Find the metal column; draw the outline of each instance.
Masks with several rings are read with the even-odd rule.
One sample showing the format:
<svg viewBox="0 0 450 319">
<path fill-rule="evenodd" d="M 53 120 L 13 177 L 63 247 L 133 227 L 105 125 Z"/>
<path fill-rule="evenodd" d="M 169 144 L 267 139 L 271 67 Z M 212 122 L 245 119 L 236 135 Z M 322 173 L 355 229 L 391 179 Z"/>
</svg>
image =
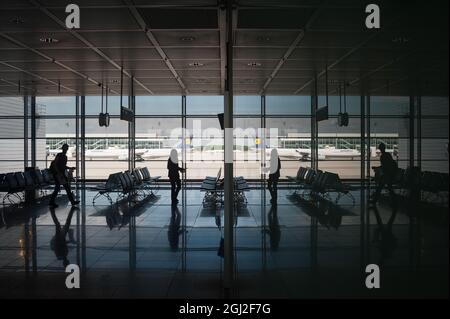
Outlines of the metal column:
<svg viewBox="0 0 450 319">
<path fill-rule="evenodd" d="M 366 158 L 366 143 L 365 139 L 366 131 L 366 120 L 370 122 L 370 118 L 366 117 L 366 97 L 363 90 L 360 99 L 360 144 L 361 153 L 360 166 L 360 257 L 361 275 L 364 275 L 367 262 L 366 249 L 366 214 L 370 214 L 367 208 L 367 201 L 366 196 L 367 188 L 365 176 L 366 176 L 365 162 Z"/>
<path fill-rule="evenodd" d="M 29 164 L 28 161 L 28 143 L 29 135 L 28 130 L 29 110 L 29 98 L 28 96 L 24 96 L 23 102 L 23 112 L 24 116 L 23 119 L 24 123 L 23 142 L 23 153 L 24 167 L 24 171 Z"/>
<path fill-rule="evenodd" d="M 316 116 L 316 112 L 318 107 L 318 87 L 317 74 L 313 83 L 311 95 L 311 163 L 310 165 L 312 169 L 318 169 L 318 125 Z M 318 248 L 318 222 L 317 218 L 313 216 L 311 219 L 310 228 L 310 265 L 312 273 L 315 277 L 318 267 L 318 256 L 317 252 Z"/>
<path fill-rule="evenodd" d="M 267 232 L 265 231 L 267 226 L 266 211 L 266 185 L 264 169 L 266 166 L 266 158 L 265 154 L 266 146 L 266 109 L 266 98 L 263 94 L 261 97 L 261 121 L 260 125 L 261 129 L 261 136 L 257 136 L 260 140 L 259 146 L 260 148 L 261 173 L 260 177 L 261 197 L 261 208 L 262 232 L 262 258 L 263 270 L 266 270 L 267 260 L 267 242 L 266 244 L 267 236 Z"/>
<path fill-rule="evenodd" d="M 129 109 L 133 112 L 133 121 L 128 123 L 128 148 L 129 152 L 128 161 L 128 168 L 131 172 L 135 167 L 135 107 L 134 84 L 134 78 L 132 75 L 131 79 L 130 88 L 131 94 L 130 92 L 128 98 L 129 102 L 128 105 Z"/>
<path fill-rule="evenodd" d="M 187 264 L 187 231 L 186 227 L 187 221 L 187 193 L 186 189 L 187 185 L 186 180 L 186 170 L 182 172 L 182 271 L 185 272 Z M 182 168 L 186 169 L 187 156 L 186 147 L 186 131 L 187 127 L 186 118 L 186 97 L 184 94 L 181 99 L 182 113 Z M 192 139 L 190 142 L 192 143 Z"/>
<path fill-rule="evenodd" d="M 225 140 L 224 147 L 224 237 L 224 288 L 228 290 L 232 288 L 234 273 L 234 247 L 233 240 L 234 228 L 233 230 L 234 221 L 233 170 L 233 20 L 233 11 L 232 0 L 226 0 L 226 7 L 227 39 L 226 76 L 224 98 L 224 126 L 225 130 L 224 135 Z"/>
<path fill-rule="evenodd" d="M 364 93 L 362 99 L 365 101 L 366 105 L 362 106 L 365 110 L 365 114 L 361 114 L 361 123 L 365 122 L 365 127 L 361 126 L 361 141 L 364 141 L 365 144 L 361 144 L 361 150 L 364 149 L 367 150 L 364 153 L 361 151 L 361 181 L 364 186 L 364 197 L 361 197 L 361 201 L 360 204 L 362 208 L 361 213 L 365 212 L 366 216 L 365 223 L 365 231 L 363 234 L 366 240 L 365 242 L 364 253 L 365 258 L 364 263 L 368 263 L 371 255 L 370 234 L 370 214 L 369 203 L 368 203 L 371 191 L 370 184 L 370 177 L 371 167 L 370 158 L 371 154 L 370 147 L 371 142 L 370 139 L 370 129 L 371 131 L 370 122 L 371 112 L 370 99 L 370 95 Z"/>
<path fill-rule="evenodd" d="M 318 80 L 316 75 L 313 85 L 312 89 L 311 102 L 311 168 L 318 170 L 318 127 L 316 115 L 316 112 L 318 108 Z"/>
<path fill-rule="evenodd" d="M 30 125 L 31 133 L 31 165 L 32 167 L 36 167 L 36 99 L 34 95 L 32 98 L 31 96 L 31 106 L 30 104 L 31 110 L 31 127 Z"/>
<path fill-rule="evenodd" d="M 81 96 L 80 102 L 81 110 L 81 124 L 80 126 L 81 132 L 80 142 L 81 140 L 80 147 L 80 152 L 81 170 L 80 174 L 83 181 L 85 181 L 86 175 L 85 177 L 86 168 L 85 147 L 85 122 L 86 118 L 85 105 L 85 96 Z"/>
<path fill-rule="evenodd" d="M 415 166 L 415 100 L 414 96 L 410 96 L 409 121 L 409 167 L 412 168 Z"/>
</svg>

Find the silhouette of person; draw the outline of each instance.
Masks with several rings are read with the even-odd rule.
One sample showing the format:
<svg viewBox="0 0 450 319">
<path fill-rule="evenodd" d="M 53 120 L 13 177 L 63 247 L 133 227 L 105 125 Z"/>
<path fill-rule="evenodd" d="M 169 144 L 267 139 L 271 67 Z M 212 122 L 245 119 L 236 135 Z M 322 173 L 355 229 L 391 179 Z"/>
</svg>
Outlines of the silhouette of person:
<svg viewBox="0 0 450 319">
<path fill-rule="evenodd" d="M 177 198 L 178 194 L 181 189 L 181 181 L 179 173 L 180 171 L 182 172 L 186 171 L 184 169 L 179 167 L 178 162 L 178 153 L 176 149 L 172 149 L 167 163 L 168 175 L 170 181 L 171 187 L 171 196 L 172 204 L 176 204 L 178 203 L 178 199 Z"/>
<path fill-rule="evenodd" d="M 179 241 L 180 230 L 181 214 L 177 206 L 172 204 L 171 209 L 171 214 L 170 223 L 168 229 L 168 238 L 170 246 L 172 250 L 176 250 L 178 249 Z"/>
<path fill-rule="evenodd" d="M 277 149 L 272 149 L 271 153 L 270 162 L 269 175 L 268 184 L 268 188 L 271 195 L 271 201 L 269 201 L 273 204 L 277 204 L 277 189 L 278 181 L 280 176 L 280 172 L 281 164 L 280 159 L 278 155 Z"/>
<path fill-rule="evenodd" d="M 79 204 L 79 201 L 75 200 L 75 199 L 70 187 L 70 182 L 66 175 L 66 170 L 73 170 L 76 168 L 67 166 L 67 158 L 66 154 L 69 148 L 67 144 L 62 145 L 62 152 L 57 154 L 55 158 L 52 162 L 50 166 L 50 171 L 52 172 L 54 179 L 55 187 L 50 199 L 49 204 L 52 208 L 58 207 L 55 201 L 58 194 L 60 190 L 62 184 L 66 192 L 68 197 L 72 205 L 73 206 Z"/>
<path fill-rule="evenodd" d="M 279 244 L 281 237 L 281 232 L 279 224 L 278 216 L 277 211 L 277 205 L 272 204 L 268 216 L 269 231 L 270 239 L 270 248 L 273 250 L 277 250 L 279 246 Z"/>
<path fill-rule="evenodd" d="M 57 217 L 56 216 L 54 207 L 50 207 L 50 211 L 52 219 L 55 225 L 55 234 L 50 242 L 50 247 L 54 252 L 58 260 L 63 260 L 63 266 L 65 267 L 70 264 L 70 263 L 67 257 L 69 249 L 67 243 L 66 236 L 69 235 L 69 242 L 76 242 L 73 237 L 73 232 L 70 228 L 71 220 L 74 212 L 80 208 L 72 207 L 67 217 L 65 225 L 62 227 Z"/>
<path fill-rule="evenodd" d="M 384 225 L 378 209 L 375 205 L 372 209 L 373 209 L 376 218 L 377 224 L 377 228 L 374 233 L 373 242 L 378 242 L 379 246 L 380 255 L 378 264 L 383 265 L 385 260 L 391 257 L 393 252 L 397 245 L 397 239 L 393 233 L 392 228 L 394 222 L 396 217 L 397 211 L 396 209 L 393 209 L 392 213 L 386 225 Z"/>
<path fill-rule="evenodd" d="M 397 169 L 397 163 L 393 159 L 390 153 L 386 152 L 386 147 L 384 143 L 380 143 L 378 147 L 381 153 L 380 160 L 381 165 L 380 168 L 381 170 L 378 179 L 378 184 L 373 198 L 371 202 L 375 205 L 379 199 L 381 192 L 385 185 L 386 185 L 390 195 L 392 205 L 395 206 L 395 193 L 393 189 L 393 183 L 396 175 Z"/>
</svg>

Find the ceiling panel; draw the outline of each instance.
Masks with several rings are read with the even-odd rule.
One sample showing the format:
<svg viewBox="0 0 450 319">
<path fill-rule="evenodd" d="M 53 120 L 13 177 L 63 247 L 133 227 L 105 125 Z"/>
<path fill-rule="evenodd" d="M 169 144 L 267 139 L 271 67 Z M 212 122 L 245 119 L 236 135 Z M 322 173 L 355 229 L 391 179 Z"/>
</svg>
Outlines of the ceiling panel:
<svg viewBox="0 0 450 319">
<path fill-rule="evenodd" d="M 57 23 L 50 19 L 43 13 L 39 10 L 35 8 L 28 3 L 27 9 L 21 10 L 0 10 L 0 23 L 1 27 L 0 30 L 3 32 L 13 31 L 24 32 L 31 32 L 33 33 L 51 30 L 60 30 L 61 28 Z"/>
<path fill-rule="evenodd" d="M 154 31 L 152 32 L 158 41 L 161 46 L 178 46 L 182 47 L 197 46 L 219 46 L 219 31 L 210 30 L 212 31 L 187 30 L 185 31 L 181 30 L 175 31 Z"/>
<path fill-rule="evenodd" d="M 299 32 L 297 31 L 282 31 L 260 30 L 249 30 L 241 29 L 236 32 L 235 46 L 259 46 L 263 47 L 268 46 L 290 46 L 297 36 Z"/>
<path fill-rule="evenodd" d="M 442 92 L 448 83 L 448 2 L 441 2 L 442 11 L 428 2 L 410 2 L 405 6 L 400 2 L 380 0 L 383 9 L 382 32 L 364 29 L 364 3 L 357 0 L 330 0 L 325 2 L 317 17 L 306 31 L 303 38 L 269 83 L 266 94 L 292 94 L 313 79 L 317 73 L 322 73 L 326 65 L 333 65 L 328 74 L 330 81 L 345 81 L 355 83 L 351 90 L 358 92 L 362 84 L 375 88 L 389 84 L 391 92 L 409 92 L 412 79 L 418 79 L 428 91 Z M 30 75 L 0 63 L 0 78 L 23 82 L 38 89 L 39 93 L 58 94 L 57 87 L 42 80 L 39 76 L 62 82 L 86 94 L 97 94 L 98 87 L 73 72 L 47 60 L 31 50 L 17 46 L 4 37 L 9 36 L 81 73 L 119 89 L 120 71 L 111 63 L 27 1 L 3 0 L 0 4 L 0 60 L 37 75 Z M 219 94 L 221 85 L 221 61 L 218 22 L 218 8 L 216 0 L 180 0 L 154 1 L 134 0 L 155 37 L 191 94 Z M 234 87 L 236 94 L 258 94 L 300 31 L 322 4 L 322 0 L 237 0 L 238 20 L 234 44 Z M 181 87 L 157 51 L 149 41 L 122 0 L 80 0 L 77 4 L 82 7 L 81 29 L 75 31 L 146 86 L 156 94 L 182 94 Z M 41 0 L 42 4 L 48 7 L 61 21 L 65 20 L 64 4 L 55 0 Z M 0 93 L 17 88 L 0 81 Z M 135 88 L 139 94 L 150 94 L 136 83 Z M 309 95 L 311 87 L 307 86 L 299 93 Z M 59 41 L 51 43 L 44 40 L 52 38 Z M 125 83 L 129 86 L 130 79 L 125 75 Z M 61 94 L 74 94 L 63 90 Z"/>
<path fill-rule="evenodd" d="M 94 45 L 99 48 L 118 48 L 123 47 L 127 48 L 140 47 L 153 47 L 150 43 L 145 35 L 143 31 L 103 31 L 101 32 L 80 32 L 78 33 Z"/>
</svg>

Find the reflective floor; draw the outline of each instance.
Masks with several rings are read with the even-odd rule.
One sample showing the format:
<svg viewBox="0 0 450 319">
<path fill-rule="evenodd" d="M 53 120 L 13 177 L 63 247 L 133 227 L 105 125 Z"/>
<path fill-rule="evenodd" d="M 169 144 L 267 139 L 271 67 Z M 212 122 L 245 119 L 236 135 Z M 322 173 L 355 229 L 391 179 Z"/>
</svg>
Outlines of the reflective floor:
<svg viewBox="0 0 450 319">
<path fill-rule="evenodd" d="M 288 187 L 281 187 L 277 206 L 269 205 L 269 196 L 256 183 L 247 194 L 248 204 L 236 210 L 234 238 L 235 248 L 235 284 L 231 292 L 223 289 L 223 258 L 218 255 L 223 231 L 223 208 L 203 208 L 202 202 L 203 195 L 194 183 L 189 185 L 180 195 L 180 205 L 172 207 L 169 190 L 163 188 L 154 196 L 140 196 L 134 203 L 123 200 L 111 206 L 103 197 L 92 203 L 95 192 L 79 189 L 77 193 L 82 202 L 79 209 L 72 209 L 64 195 L 58 198 L 59 207 L 50 211 L 46 199 L 27 207 L 5 207 L 1 209 L 0 246 L 0 298 L 34 297 L 41 298 L 64 297 L 95 297 L 215 298 L 226 297 L 255 298 L 438 297 L 448 297 L 448 211 L 429 204 L 413 207 L 400 200 L 395 215 L 387 197 L 383 197 L 375 209 L 366 203 L 370 190 L 355 189 L 352 193 L 355 198 L 355 204 L 349 199 L 342 199 L 339 205 L 333 204 L 334 196 L 328 200 L 317 200 L 301 196 Z M 381 270 L 381 288 L 369 290 L 365 285 L 365 266 L 372 263 L 379 265 Z M 69 290 L 65 285 L 66 274 L 64 270 L 66 264 L 79 264 L 81 271 L 81 288 Z"/>
</svg>

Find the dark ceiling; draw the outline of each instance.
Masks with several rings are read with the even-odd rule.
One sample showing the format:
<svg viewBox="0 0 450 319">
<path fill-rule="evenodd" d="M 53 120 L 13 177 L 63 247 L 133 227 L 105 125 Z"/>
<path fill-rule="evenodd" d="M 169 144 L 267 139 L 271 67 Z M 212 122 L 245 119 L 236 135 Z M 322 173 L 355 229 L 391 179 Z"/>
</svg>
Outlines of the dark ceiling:
<svg viewBox="0 0 450 319">
<path fill-rule="evenodd" d="M 39 95 L 100 95 L 99 82 L 109 86 L 114 94 L 120 93 L 120 67 L 124 68 L 124 93 L 128 91 L 133 76 L 136 95 L 217 95 L 223 93 L 225 73 L 225 13 L 215 0 L 166 0 L 162 1 L 124 0 L 76 0 L 81 10 L 81 28 L 69 31 L 64 26 L 66 1 L 46 0 L 1 0 L 0 5 L 0 95 L 34 94 Z M 349 94 L 360 94 L 363 90 L 373 95 L 405 95 L 419 93 L 425 95 L 448 95 L 448 1 L 395 1 L 319 0 L 240 0 L 236 2 L 234 33 L 234 93 L 240 95 L 310 95 L 315 74 L 319 76 L 319 92 L 325 93 L 325 68 L 329 69 L 328 76 L 330 93 L 336 92 L 337 83 L 344 81 L 349 84 Z M 365 6 L 372 1 L 381 7 L 381 30 L 365 29 Z M 47 43 L 44 39 L 56 39 L 55 43 Z"/>
</svg>

